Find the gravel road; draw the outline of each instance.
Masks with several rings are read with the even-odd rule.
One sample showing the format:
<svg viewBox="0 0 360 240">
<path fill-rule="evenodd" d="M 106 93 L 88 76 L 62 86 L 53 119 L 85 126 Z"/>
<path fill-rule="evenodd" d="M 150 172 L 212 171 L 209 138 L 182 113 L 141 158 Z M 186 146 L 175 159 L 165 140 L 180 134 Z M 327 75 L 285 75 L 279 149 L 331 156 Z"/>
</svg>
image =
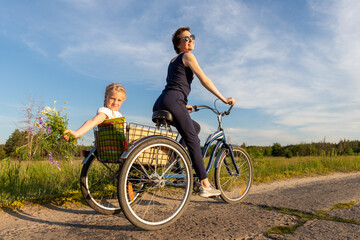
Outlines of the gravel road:
<svg viewBox="0 0 360 240">
<path fill-rule="evenodd" d="M 249 195 L 243 203 L 234 205 L 226 204 L 220 199 L 204 199 L 193 195 L 188 208 L 184 214 L 176 223 L 165 229 L 150 232 L 141 230 L 131 225 L 122 214 L 115 216 L 108 216 L 102 215 L 85 206 L 75 206 L 61 207 L 52 205 L 40 206 L 27 206 L 21 209 L 0 211 L 0 239 L 255 239 L 259 240 L 282 239 L 360 239 L 360 173 L 343 174 L 339 173 L 333 175 L 289 180 L 253 186 Z M 280 226 L 297 226 L 291 234 L 277 234 L 265 232 Z M 356 204 L 345 207 L 332 208 L 339 203 L 348 203 L 356 200 Z"/>
</svg>

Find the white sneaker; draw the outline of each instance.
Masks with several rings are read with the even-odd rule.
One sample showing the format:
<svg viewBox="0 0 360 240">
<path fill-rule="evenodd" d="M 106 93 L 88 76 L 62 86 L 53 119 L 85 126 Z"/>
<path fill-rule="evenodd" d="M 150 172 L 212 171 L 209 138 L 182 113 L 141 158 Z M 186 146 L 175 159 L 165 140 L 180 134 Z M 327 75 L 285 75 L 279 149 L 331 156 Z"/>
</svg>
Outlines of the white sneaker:
<svg viewBox="0 0 360 240">
<path fill-rule="evenodd" d="M 211 186 L 207 188 L 205 188 L 201 186 L 200 185 L 200 189 L 199 196 L 202 197 L 206 198 L 211 197 L 217 196 L 221 195 L 221 191 Z"/>
</svg>

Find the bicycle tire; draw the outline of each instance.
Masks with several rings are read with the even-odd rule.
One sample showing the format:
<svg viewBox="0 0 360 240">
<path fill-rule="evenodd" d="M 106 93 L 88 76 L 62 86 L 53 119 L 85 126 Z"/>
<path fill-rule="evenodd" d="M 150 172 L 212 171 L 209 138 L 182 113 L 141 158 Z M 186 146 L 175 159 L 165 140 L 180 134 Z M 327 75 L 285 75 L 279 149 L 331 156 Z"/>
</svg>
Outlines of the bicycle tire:
<svg viewBox="0 0 360 240">
<path fill-rule="evenodd" d="M 144 230 L 155 230 L 163 228 L 172 224 L 183 214 L 189 202 L 192 190 L 193 180 L 192 168 L 189 157 L 183 148 L 176 142 L 167 137 L 157 136 L 148 138 L 138 145 L 130 154 L 124 164 L 121 171 L 118 182 L 118 197 L 123 213 L 132 224 Z M 132 196 L 137 197 L 137 201 L 133 201 Z M 176 165 L 180 162 L 180 166 Z"/>
<path fill-rule="evenodd" d="M 253 169 L 250 157 L 245 150 L 239 147 L 232 147 L 234 158 L 233 160 L 229 148 L 224 148 L 219 152 L 218 156 L 218 166 L 215 170 L 215 178 L 216 186 L 221 192 L 221 198 L 226 202 L 231 204 L 240 202 L 245 198 L 249 191 L 252 183 L 253 177 Z M 236 164 L 237 168 L 239 169 L 239 173 L 236 173 L 236 169 L 233 161 L 234 160 Z"/>
<path fill-rule="evenodd" d="M 83 166 L 81 171 L 80 182 L 80 186 L 84 199 L 89 206 L 98 212 L 107 215 L 112 215 L 117 214 L 121 212 L 120 204 L 117 198 L 117 175 L 119 171 L 120 165 L 119 163 L 104 163 L 100 162 L 94 153 Z"/>
</svg>

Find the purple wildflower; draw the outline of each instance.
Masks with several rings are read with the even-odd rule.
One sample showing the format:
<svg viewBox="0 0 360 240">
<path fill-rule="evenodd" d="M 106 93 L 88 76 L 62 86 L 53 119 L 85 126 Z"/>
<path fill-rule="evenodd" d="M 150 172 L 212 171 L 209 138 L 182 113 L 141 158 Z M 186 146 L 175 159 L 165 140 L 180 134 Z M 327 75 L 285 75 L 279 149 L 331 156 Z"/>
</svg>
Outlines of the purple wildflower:
<svg viewBox="0 0 360 240">
<path fill-rule="evenodd" d="M 52 157 L 52 153 L 50 151 L 49 156 L 49 160 L 51 164 L 54 164 Z"/>
<path fill-rule="evenodd" d="M 32 131 L 32 128 L 28 128 L 30 129 L 27 129 L 28 133 L 30 133 L 31 135 Z"/>
<path fill-rule="evenodd" d="M 56 161 L 56 166 L 57 166 L 59 170 L 61 170 L 60 165 L 58 161 Z"/>
<path fill-rule="evenodd" d="M 42 117 L 39 117 L 39 122 L 43 127 L 43 124 Z"/>
<path fill-rule="evenodd" d="M 51 129 L 50 126 L 47 126 L 47 130 L 50 134 L 51 133 Z"/>
<path fill-rule="evenodd" d="M 56 160 L 54 164 L 54 162 L 52 158 L 52 154 L 50 151 L 49 156 L 49 160 L 51 164 L 55 165 L 56 162 L 56 165 L 59 170 L 61 170 L 59 162 L 57 161 Z"/>
</svg>

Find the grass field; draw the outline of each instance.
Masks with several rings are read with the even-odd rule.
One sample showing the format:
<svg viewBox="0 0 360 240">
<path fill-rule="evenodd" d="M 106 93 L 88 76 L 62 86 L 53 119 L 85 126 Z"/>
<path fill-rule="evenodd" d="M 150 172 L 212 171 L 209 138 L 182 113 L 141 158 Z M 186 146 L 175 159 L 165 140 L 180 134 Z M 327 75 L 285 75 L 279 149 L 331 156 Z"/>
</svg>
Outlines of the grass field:
<svg viewBox="0 0 360 240">
<path fill-rule="evenodd" d="M 15 208 L 20 207 L 29 202 L 41 204 L 52 202 L 60 204 L 67 202 L 82 202 L 82 197 L 79 186 L 79 178 L 82 165 L 80 160 L 71 162 L 65 161 L 60 161 L 61 170 L 47 161 L 41 162 L 32 162 L 0 161 L 0 207 L 6 207 Z M 316 175 L 323 175 L 338 172 L 353 172 L 360 171 L 360 157 L 356 156 L 339 156 L 335 157 L 303 157 L 285 158 L 275 157 L 269 158 L 253 159 L 254 173 L 254 184 L 295 177 L 300 177 Z"/>
<path fill-rule="evenodd" d="M 258 183 L 284 179 L 294 177 L 300 177 L 316 175 L 323 175 L 338 172 L 355 172 L 360 171 L 360 156 L 337 156 L 333 157 L 321 156 L 316 157 L 312 156 L 307 157 L 295 157 L 291 158 L 277 157 L 271 157 L 260 159 L 253 159 L 254 171 L 254 183 Z"/>
<path fill-rule="evenodd" d="M 69 201 L 81 201 L 82 197 L 79 188 L 79 180 L 81 168 L 81 161 L 74 161 L 72 162 L 64 161 L 60 163 L 61 170 L 47 161 L 45 162 L 26 162 L 4 161 L 0 163 L 0 207 L 19 207 L 28 202 L 43 204 L 49 202 L 54 202 L 61 203 Z"/>
</svg>

